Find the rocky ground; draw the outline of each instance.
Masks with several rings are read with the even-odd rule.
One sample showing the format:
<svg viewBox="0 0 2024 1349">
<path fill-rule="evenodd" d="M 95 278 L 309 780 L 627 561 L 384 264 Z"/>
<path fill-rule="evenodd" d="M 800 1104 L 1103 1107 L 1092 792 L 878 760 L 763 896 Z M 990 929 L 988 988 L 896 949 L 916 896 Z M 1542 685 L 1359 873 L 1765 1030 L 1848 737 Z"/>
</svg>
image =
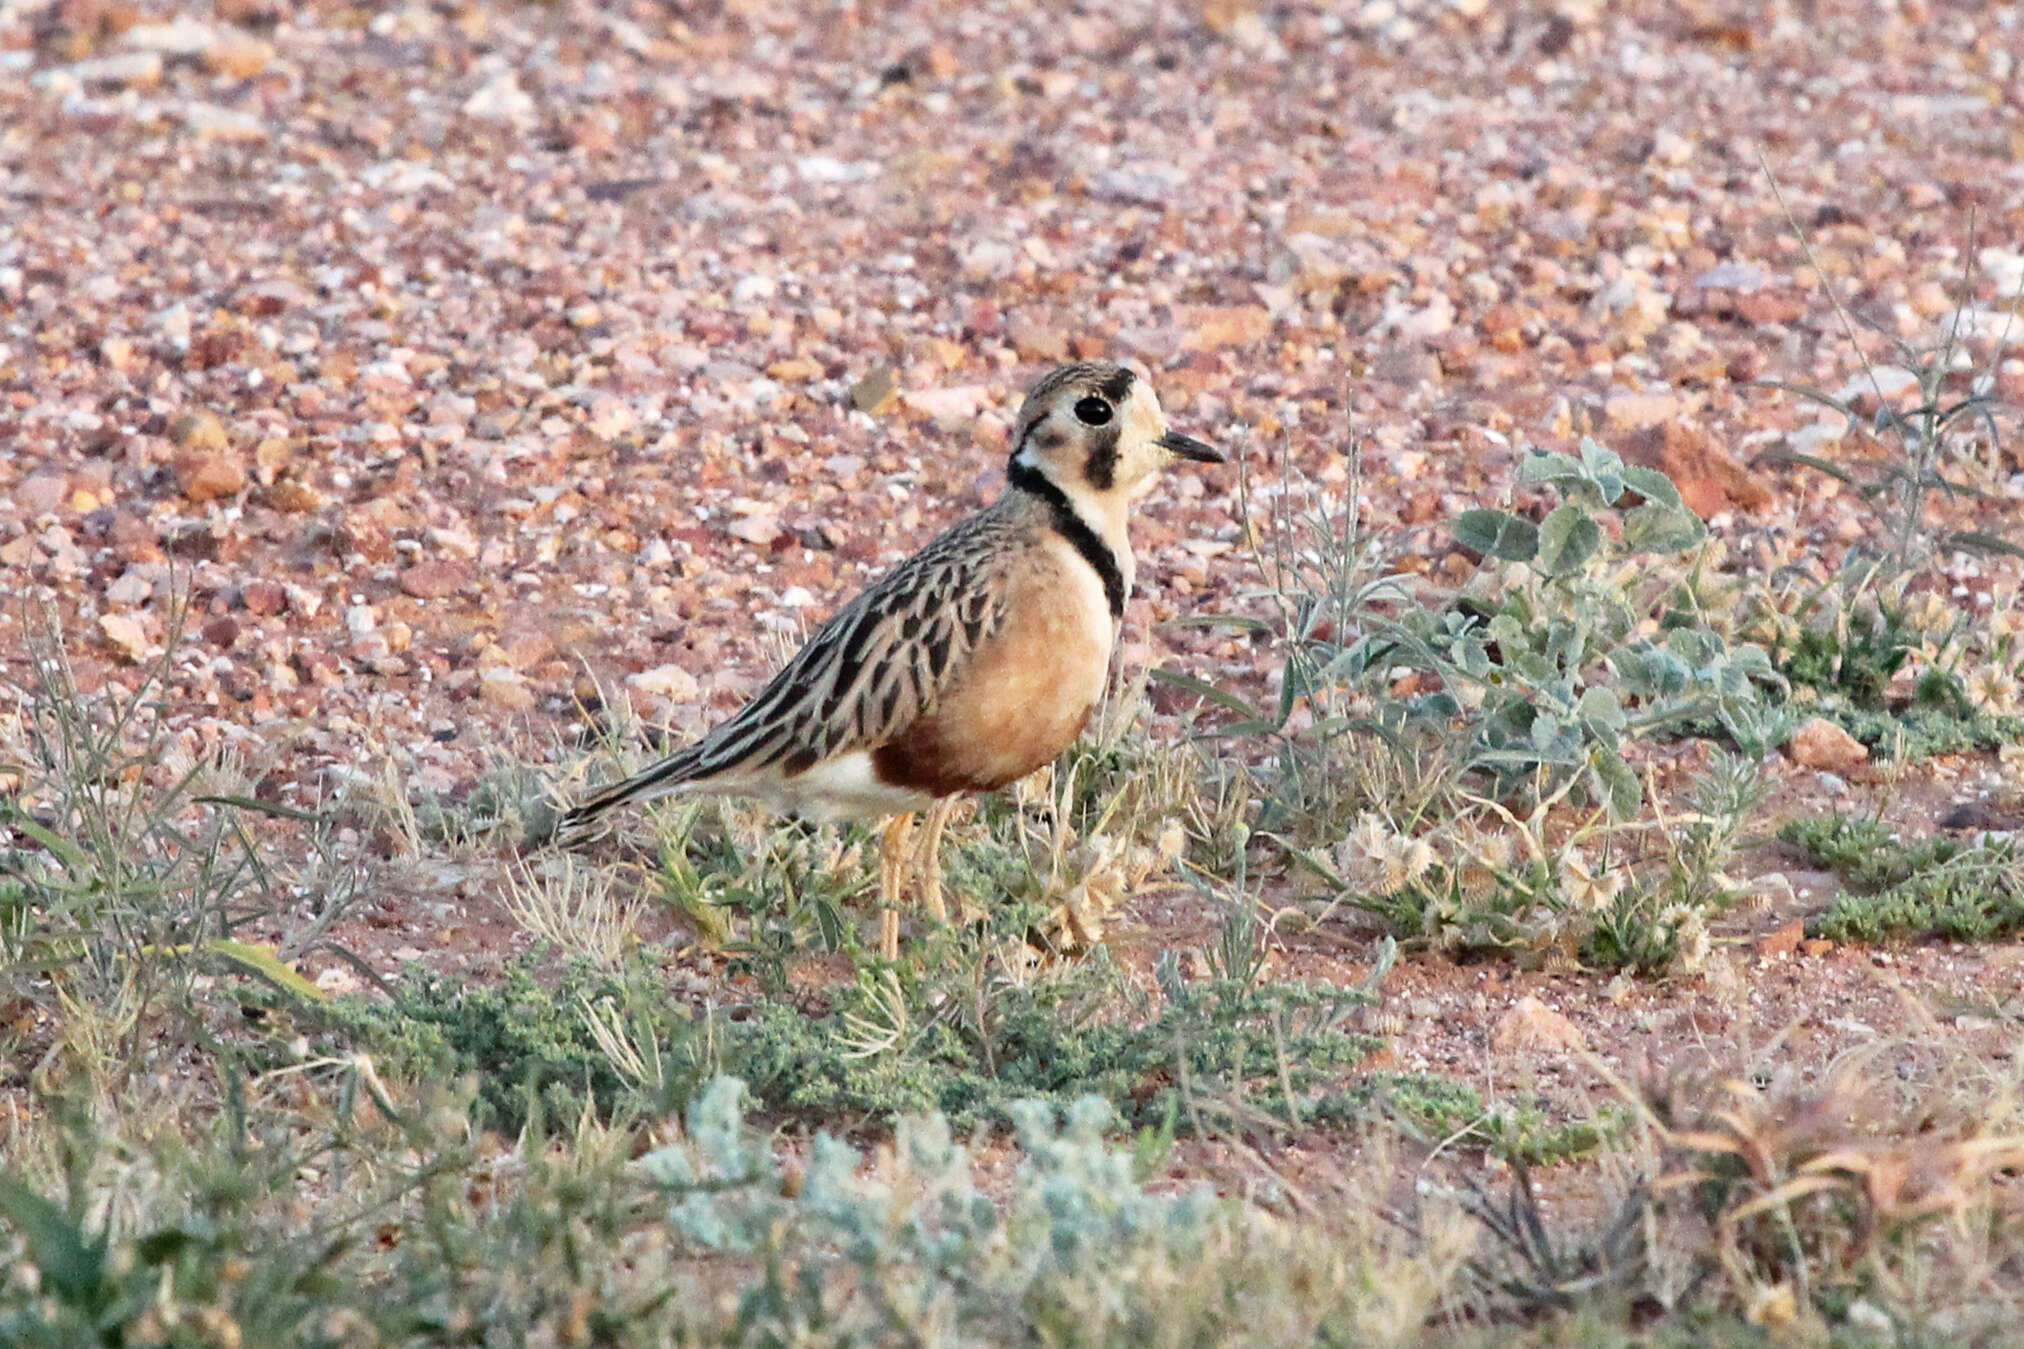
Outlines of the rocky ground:
<svg viewBox="0 0 2024 1349">
<path fill-rule="evenodd" d="M 981 5 L 140 3 L 0 3 L 0 578 L 0 663 L 24 681 L 31 636 L 55 613 L 87 694 L 131 688 L 171 640 L 177 596 L 190 602 L 165 686 L 183 757 L 232 749 L 272 801 L 310 808 L 390 763 L 410 790 L 457 798 L 502 757 L 544 757 L 599 687 L 622 690 L 645 720 L 691 732 L 751 692 L 791 637 L 949 521 L 991 497 L 1019 391 L 1068 356 L 1135 358 L 1149 366 L 1175 425 L 1243 458 L 1243 470 L 1179 474 L 1140 509 L 1125 666 L 1170 665 L 1216 683 L 1262 680 L 1274 658 L 1243 639 L 1161 620 L 1246 606 L 1245 521 L 1291 479 L 1341 494 L 1352 442 L 1363 444 L 1362 511 L 1410 571 L 1456 573 L 1448 521 L 1505 495 L 1517 453 L 1595 438 L 1674 475 L 1743 569 L 1830 572 L 1882 528 L 1874 508 L 1828 475 L 1770 462 L 1782 450 L 1858 465 L 1879 443 L 1764 379 L 1895 400 L 1912 387 L 1905 355 L 1956 331 L 2002 397 L 2024 399 L 2024 359 L 2001 354 L 2024 273 L 2024 20 L 2003 5 L 1877 0 L 1377 0 L 1357 5 Z M 1971 990 L 2000 1001 L 2024 987 L 2018 949 L 1801 950 L 1789 922 L 1818 904 L 1801 876 L 1795 906 L 1743 916 L 1730 976 L 1650 986 L 1407 960 L 1393 976 L 1399 1059 L 1509 1083 L 1566 1059 L 1570 1039 L 1526 995 L 1622 1065 L 1646 1042 L 1726 1041 L 1793 1026 L 1822 1059 Z M 484 894 L 388 894 L 352 938 L 369 960 L 484 968 L 507 939 Z M 1783 811 L 1877 802 L 1922 829 L 1998 770 L 1963 759 L 1833 784 L 1790 762 L 1774 766 Z M 2017 531 L 2024 459 L 2009 435 L 1953 465 L 1988 494 L 1943 505 L 1949 528 Z M 1935 573 L 1950 602 L 1974 607 L 2019 567 L 1958 553 Z M 1187 913 L 1148 901 L 1117 937 L 1127 953 L 1189 938 Z M 1362 954 L 1297 949 L 1274 959 L 1354 976 Z"/>
</svg>

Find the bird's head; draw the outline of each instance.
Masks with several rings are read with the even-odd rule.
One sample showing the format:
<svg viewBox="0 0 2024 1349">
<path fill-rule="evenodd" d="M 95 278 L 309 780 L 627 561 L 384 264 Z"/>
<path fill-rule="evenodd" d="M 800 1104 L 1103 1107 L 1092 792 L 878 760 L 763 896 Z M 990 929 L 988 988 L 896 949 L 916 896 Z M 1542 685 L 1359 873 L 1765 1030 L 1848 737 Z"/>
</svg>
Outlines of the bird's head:
<svg viewBox="0 0 2024 1349">
<path fill-rule="evenodd" d="M 1225 457 L 1209 444 L 1171 430 L 1148 380 L 1127 367 L 1106 362 L 1078 362 L 1056 368 L 1034 384 L 1026 396 L 1013 433 L 1010 474 L 1037 473 L 1071 496 L 1135 498 L 1150 486 L 1158 473 L 1178 458 L 1208 463 L 1222 463 Z"/>
</svg>

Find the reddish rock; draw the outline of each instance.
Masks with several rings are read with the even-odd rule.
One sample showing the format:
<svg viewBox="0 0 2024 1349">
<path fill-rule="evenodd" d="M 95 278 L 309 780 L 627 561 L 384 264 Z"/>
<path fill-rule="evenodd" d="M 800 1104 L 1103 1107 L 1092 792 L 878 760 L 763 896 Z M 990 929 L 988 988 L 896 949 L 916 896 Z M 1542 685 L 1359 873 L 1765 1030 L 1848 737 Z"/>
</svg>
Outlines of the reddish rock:
<svg viewBox="0 0 2024 1349">
<path fill-rule="evenodd" d="M 494 648 L 516 669 L 528 670 L 540 665 L 554 655 L 555 645 L 548 633 L 534 628 L 517 628 L 502 632 Z"/>
<path fill-rule="evenodd" d="M 815 360 L 805 357 L 796 357 L 776 361 L 766 367 L 766 373 L 771 378 L 785 382 L 803 382 L 821 377 L 824 367 Z"/>
<path fill-rule="evenodd" d="M 108 536 L 117 556 L 124 562 L 130 563 L 143 560 L 152 560 L 161 556 L 156 530 L 145 518 L 137 515 L 119 514 L 114 517 L 108 532 Z"/>
<path fill-rule="evenodd" d="M 266 491 L 266 501 L 276 509 L 288 514 L 301 514 L 320 508 L 324 503 L 323 496 L 308 486 L 293 479 L 284 479 L 275 483 Z"/>
<path fill-rule="evenodd" d="M 1685 419 L 1674 419 L 1634 435 L 1619 437 L 1614 443 L 1630 462 L 1658 469 L 1674 481 L 1688 507 L 1704 518 L 1726 509 L 1760 510 L 1771 503 L 1770 485 L 1696 423 Z"/>
<path fill-rule="evenodd" d="M 1802 767 L 1838 773 L 1843 773 L 1867 760 L 1869 756 L 1869 749 L 1837 724 L 1816 716 L 1803 724 L 1792 736 L 1785 748 L 1789 757 Z"/>
<path fill-rule="evenodd" d="M 446 598 L 462 588 L 470 579 L 469 569 L 462 563 L 445 560 L 427 560 L 408 568 L 399 575 L 399 584 L 402 591 L 413 598 L 427 600 Z"/>
<path fill-rule="evenodd" d="M 256 580 L 248 583 L 241 592 L 241 600 L 248 612 L 260 617 L 272 616 L 281 612 L 286 603 L 286 592 L 279 583 L 269 580 Z"/>
<path fill-rule="evenodd" d="M 529 711 L 536 705 L 534 693 L 517 671 L 505 666 L 485 670 L 480 681 L 480 695 L 486 703 L 512 711 Z"/>
<path fill-rule="evenodd" d="M 203 52 L 204 65 L 214 73 L 237 79 L 249 79 L 261 73 L 274 58 L 274 48 L 268 43 L 259 39 L 241 35 L 231 35 Z"/>
<path fill-rule="evenodd" d="M 343 683 L 343 670 L 336 656 L 324 650 L 303 650 L 295 653 L 293 661 L 299 677 L 304 683 L 327 687 L 335 686 Z"/>
<path fill-rule="evenodd" d="M 1736 300 L 1736 311 L 1740 317 L 1752 324 L 1789 324 L 1801 318 L 1805 312 L 1805 300 L 1798 291 L 1787 289 L 1767 289 L 1739 295 Z"/>
<path fill-rule="evenodd" d="M 1753 942 L 1753 949 L 1759 956 L 1788 956 L 1799 948 L 1805 936 L 1804 920 L 1794 920 L 1758 937 Z"/>
<path fill-rule="evenodd" d="M 187 450 L 175 456 L 171 466 L 180 491 L 187 500 L 198 503 L 235 495 L 246 486 L 246 473 L 239 463 L 227 454 Z"/>
<path fill-rule="evenodd" d="M 1585 1047 L 1585 1039 L 1579 1029 L 1562 1014 L 1552 1009 L 1535 997 L 1528 995 L 1522 997 L 1499 1019 L 1491 1033 L 1491 1047 L 1495 1052 L 1580 1050 Z"/>
<path fill-rule="evenodd" d="M 178 416 L 167 428 L 168 439 L 179 448 L 194 453 L 224 454 L 229 448 L 229 438 L 222 422 L 217 415 L 206 409 Z"/>
</svg>

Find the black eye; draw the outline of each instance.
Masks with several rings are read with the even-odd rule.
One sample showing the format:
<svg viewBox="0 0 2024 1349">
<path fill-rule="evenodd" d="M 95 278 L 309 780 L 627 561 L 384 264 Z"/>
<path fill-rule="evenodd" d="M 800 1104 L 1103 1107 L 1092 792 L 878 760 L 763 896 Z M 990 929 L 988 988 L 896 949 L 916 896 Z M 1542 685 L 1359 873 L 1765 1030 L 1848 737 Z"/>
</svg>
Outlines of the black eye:
<svg viewBox="0 0 2024 1349">
<path fill-rule="evenodd" d="M 1073 411 L 1078 420 L 1088 426 L 1101 426 L 1106 424 L 1112 419 L 1113 410 L 1110 404 L 1102 398 L 1092 395 L 1083 398 L 1074 405 Z"/>
</svg>

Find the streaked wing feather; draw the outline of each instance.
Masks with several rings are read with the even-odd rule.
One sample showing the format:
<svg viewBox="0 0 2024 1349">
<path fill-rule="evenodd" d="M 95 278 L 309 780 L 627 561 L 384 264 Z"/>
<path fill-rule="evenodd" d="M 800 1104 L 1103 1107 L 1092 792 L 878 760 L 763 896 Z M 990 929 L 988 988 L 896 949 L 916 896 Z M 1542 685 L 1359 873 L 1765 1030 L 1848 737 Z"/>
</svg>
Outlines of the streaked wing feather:
<svg viewBox="0 0 2024 1349">
<path fill-rule="evenodd" d="M 729 771 L 760 772 L 780 767 L 790 772 L 842 752 L 885 743 L 932 709 L 975 650 L 1001 623 L 1006 590 L 1004 560 L 1009 522 L 994 511 L 966 519 L 880 579 L 827 622 L 747 706 L 700 741 L 689 778 L 702 779 Z"/>
</svg>

